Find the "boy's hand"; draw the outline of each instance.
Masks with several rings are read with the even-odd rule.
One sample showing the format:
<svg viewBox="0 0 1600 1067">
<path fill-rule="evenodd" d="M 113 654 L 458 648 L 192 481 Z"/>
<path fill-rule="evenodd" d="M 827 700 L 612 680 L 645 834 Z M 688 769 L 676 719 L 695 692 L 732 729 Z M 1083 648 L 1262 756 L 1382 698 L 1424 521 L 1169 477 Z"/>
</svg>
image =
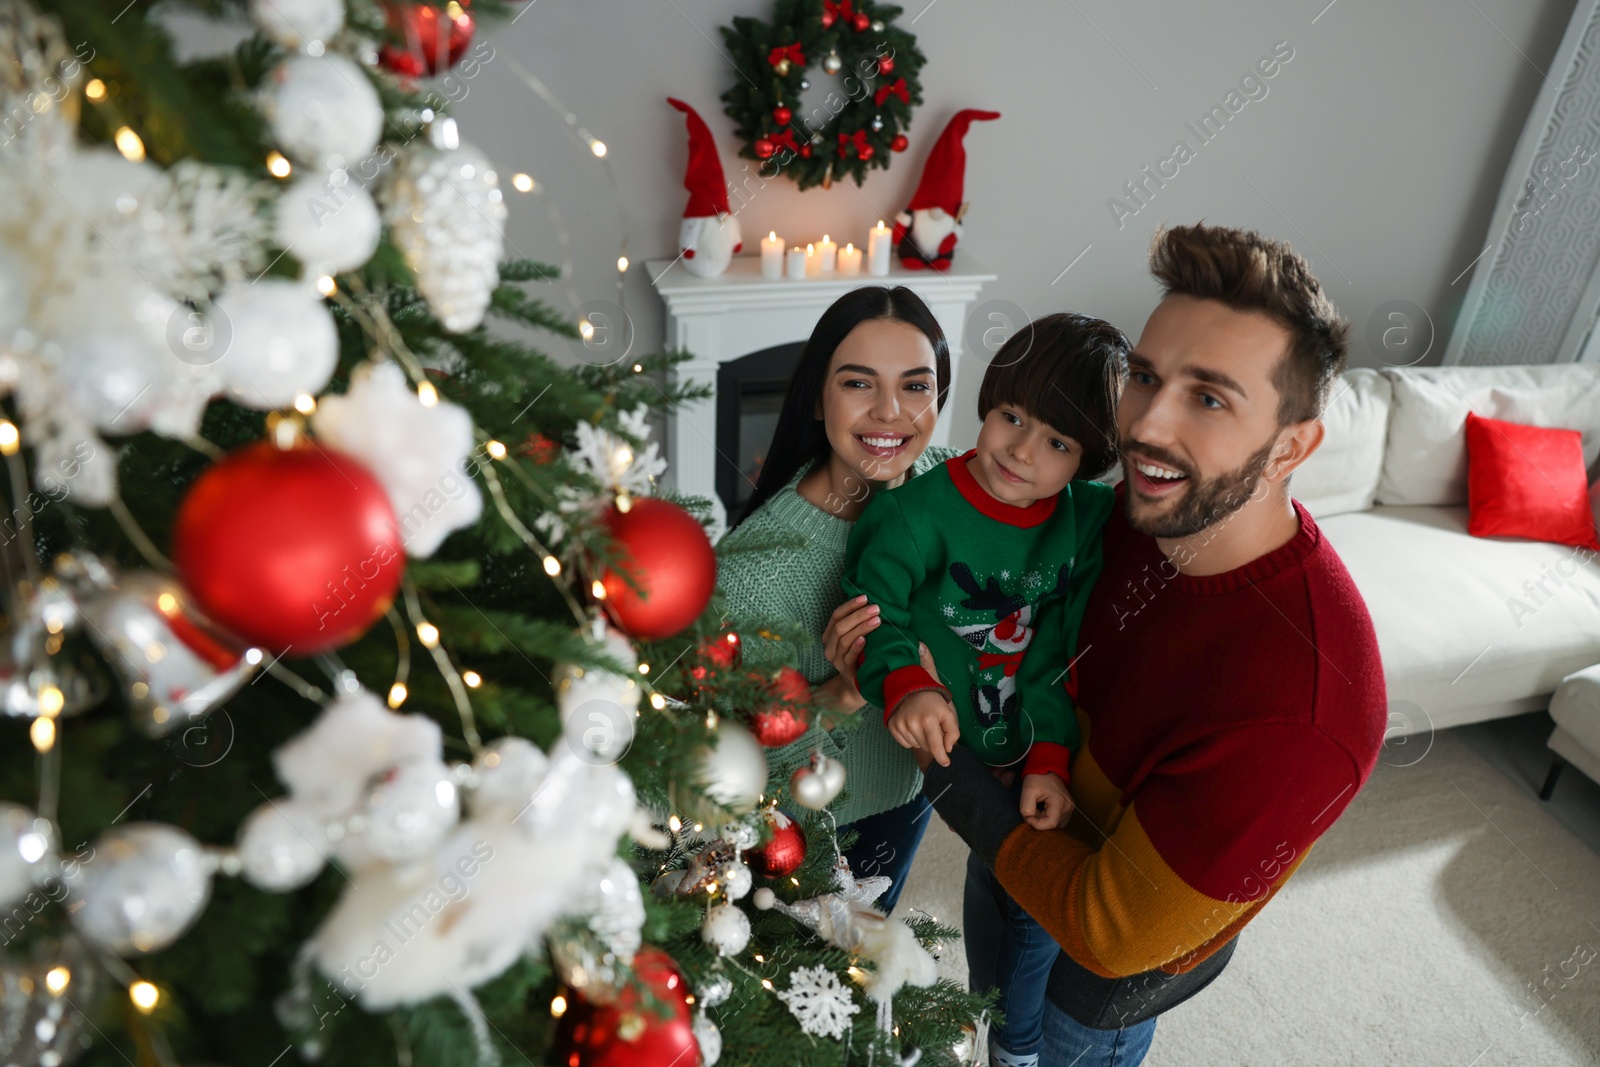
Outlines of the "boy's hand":
<svg viewBox="0 0 1600 1067">
<path fill-rule="evenodd" d="M 928 689 L 914 693 L 904 698 L 895 709 L 887 724 L 892 737 L 905 748 L 926 750 L 942 766 L 949 766 L 948 753 L 959 738 L 959 731 L 953 706 L 940 691 Z"/>
<path fill-rule="evenodd" d="M 1038 830 L 1052 830 L 1064 824 L 1075 806 L 1062 779 L 1053 773 L 1024 774 L 1021 796 L 1020 811 L 1026 822 Z"/>
</svg>

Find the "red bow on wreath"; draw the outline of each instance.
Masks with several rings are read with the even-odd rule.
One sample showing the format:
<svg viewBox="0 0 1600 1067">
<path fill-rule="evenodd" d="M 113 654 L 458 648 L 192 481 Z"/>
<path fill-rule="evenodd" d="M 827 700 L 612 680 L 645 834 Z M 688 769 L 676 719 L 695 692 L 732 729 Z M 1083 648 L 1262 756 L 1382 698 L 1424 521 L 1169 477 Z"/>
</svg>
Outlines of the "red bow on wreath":
<svg viewBox="0 0 1600 1067">
<path fill-rule="evenodd" d="M 903 104 L 910 105 L 909 94 L 905 78 L 902 76 L 892 83 L 880 86 L 876 91 L 874 99 L 876 104 L 881 107 L 890 96 L 898 96 Z"/>
<path fill-rule="evenodd" d="M 766 138 L 777 148 L 786 148 L 789 152 L 798 154 L 799 150 L 792 129 L 786 128 L 778 132 L 770 135 Z"/>
<path fill-rule="evenodd" d="M 836 3 L 831 0 L 824 0 L 823 5 L 824 12 L 822 22 L 824 28 L 829 28 L 835 19 L 842 18 L 848 21 L 853 17 L 852 0 L 840 0 Z"/>
<path fill-rule="evenodd" d="M 853 141 L 858 157 L 865 158 L 873 153 L 865 130 L 856 130 L 853 136 L 843 133 L 838 133 L 838 155 L 843 159 L 847 154 L 847 150 Z"/>
<path fill-rule="evenodd" d="M 769 54 L 769 64 L 776 67 L 785 59 L 789 60 L 792 64 L 802 68 L 807 64 L 799 42 L 786 46 L 779 46 L 772 49 Z"/>
</svg>

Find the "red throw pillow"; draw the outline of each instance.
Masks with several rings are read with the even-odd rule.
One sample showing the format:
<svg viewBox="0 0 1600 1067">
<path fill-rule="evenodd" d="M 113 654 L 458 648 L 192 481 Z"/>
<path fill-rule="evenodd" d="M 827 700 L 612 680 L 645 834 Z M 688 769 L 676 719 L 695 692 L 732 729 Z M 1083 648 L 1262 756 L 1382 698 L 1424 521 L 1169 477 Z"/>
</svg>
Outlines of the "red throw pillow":
<svg viewBox="0 0 1600 1067">
<path fill-rule="evenodd" d="M 1469 412 L 1465 425 L 1469 467 L 1469 534 L 1482 537 L 1496 536 L 1521 538 L 1600 549 L 1600 539 L 1590 507 L 1581 438 L 1579 431 L 1538 427 L 1484 418 Z"/>
</svg>

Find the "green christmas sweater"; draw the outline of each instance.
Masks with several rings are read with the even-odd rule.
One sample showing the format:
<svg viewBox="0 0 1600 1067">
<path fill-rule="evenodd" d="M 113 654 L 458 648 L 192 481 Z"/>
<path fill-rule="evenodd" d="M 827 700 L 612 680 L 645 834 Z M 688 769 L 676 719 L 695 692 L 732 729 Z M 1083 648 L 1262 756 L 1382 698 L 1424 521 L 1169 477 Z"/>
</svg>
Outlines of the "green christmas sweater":
<svg viewBox="0 0 1600 1067">
<path fill-rule="evenodd" d="M 1100 534 L 1113 505 L 1114 489 L 1094 482 L 1074 482 L 1057 495 L 1020 508 L 992 498 L 967 468 L 970 450 L 922 476 L 875 496 L 849 535 L 842 586 L 847 596 L 864 594 L 880 608 L 881 625 L 867 637 L 857 683 L 864 697 L 885 709 L 885 722 L 903 697 L 926 688 L 943 690 L 956 709 L 961 741 L 992 767 L 1020 764 L 1024 774 L 1053 773 L 1068 781 L 1070 759 L 1080 740 L 1067 674 L 1084 608 L 1102 564 Z M 920 664 L 919 641 L 929 648 L 940 679 L 933 678 Z"/>
</svg>

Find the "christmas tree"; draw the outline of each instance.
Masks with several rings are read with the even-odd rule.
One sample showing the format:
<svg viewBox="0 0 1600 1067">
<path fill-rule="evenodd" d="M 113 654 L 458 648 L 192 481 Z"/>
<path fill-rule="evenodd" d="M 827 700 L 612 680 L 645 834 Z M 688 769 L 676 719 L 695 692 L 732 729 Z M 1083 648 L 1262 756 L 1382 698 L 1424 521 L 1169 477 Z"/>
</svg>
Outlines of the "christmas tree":
<svg viewBox="0 0 1600 1067">
<path fill-rule="evenodd" d="M 672 383 L 673 352 L 621 365 L 563 367 L 537 345 L 578 331 L 537 296 L 561 271 L 501 257 L 507 201 L 489 155 L 468 144 L 424 79 L 462 61 L 493 5 L 381 6 L 362 0 L 193 0 L 195 12 L 249 20 L 250 30 L 227 55 L 180 59 L 161 19 L 127 0 L 3 0 L 0 45 L 6 57 L 0 182 L 0 459 L 5 463 L 5 636 L 0 667 L 0 1061 L 31 1064 L 630 1064 L 955 1063 L 985 1002 L 934 976 L 930 952 L 956 935 L 933 921 L 888 919 L 867 906 L 883 886 L 842 869 L 830 804 L 848 784 L 826 759 L 778 781 L 748 726 L 803 729 L 813 714 L 803 685 L 740 667 L 738 634 L 757 632 L 795 649 L 804 637 L 781 620 L 729 618 L 716 591 L 705 501 L 667 495 L 648 420 L 697 394 Z"/>
</svg>

